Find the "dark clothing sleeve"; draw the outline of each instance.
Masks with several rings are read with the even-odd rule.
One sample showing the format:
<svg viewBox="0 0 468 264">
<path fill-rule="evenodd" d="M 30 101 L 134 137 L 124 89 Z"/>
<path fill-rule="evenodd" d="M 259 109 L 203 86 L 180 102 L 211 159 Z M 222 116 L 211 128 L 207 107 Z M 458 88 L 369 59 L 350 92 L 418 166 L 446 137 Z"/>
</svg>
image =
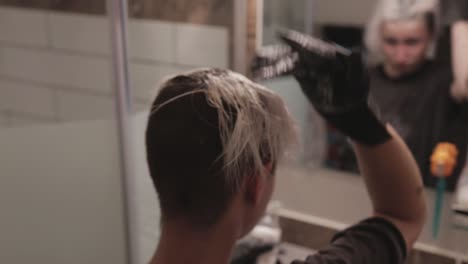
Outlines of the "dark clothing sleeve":
<svg viewBox="0 0 468 264">
<path fill-rule="evenodd" d="M 455 102 L 448 94 L 449 102 L 446 108 L 445 122 L 444 122 L 438 142 L 449 142 L 454 144 L 458 150 L 457 161 L 455 167 L 451 176 L 446 179 L 447 186 L 447 190 L 451 191 L 455 190 L 462 172 L 466 163 L 468 147 L 468 102 Z"/>
<path fill-rule="evenodd" d="M 468 123 L 468 102 L 466 101 L 465 101 L 458 106 L 459 107 L 459 111 L 461 116 L 461 118 L 463 121 Z"/>
<path fill-rule="evenodd" d="M 468 122 L 468 101 L 466 101 L 458 102 L 453 99 L 451 95 L 448 95 L 449 100 L 447 112 L 446 114 L 448 119 L 457 119 L 462 121 L 463 122 Z"/>
<path fill-rule="evenodd" d="M 377 263 L 382 264 L 397 264 L 404 263 L 406 256 L 406 244 L 400 231 L 389 221 L 382 218 L 370 218 L 359 223 L 337 234 L 333 239 L 331 245 L 327 248 L 320 251 L 316 254 L 308 257 L 305 261 L 295 261 L 291 264 L 373 264 Z"/>
</svg>

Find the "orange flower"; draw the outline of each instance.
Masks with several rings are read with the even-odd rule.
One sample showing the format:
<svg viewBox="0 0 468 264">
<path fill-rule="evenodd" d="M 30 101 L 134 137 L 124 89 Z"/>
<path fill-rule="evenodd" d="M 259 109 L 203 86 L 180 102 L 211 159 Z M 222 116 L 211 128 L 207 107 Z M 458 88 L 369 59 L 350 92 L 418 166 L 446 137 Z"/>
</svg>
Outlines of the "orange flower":
<svg viewBox="0 0 468 264">
<path fill-rule="evenodd" d="M 431 171 L 434 176 L 441 177 L 449 177 L 453 172 L 457 159 L 458 151 L 455 145 L 451 143 L 442 142 L 438 144 L 435 148 L 431 157 Z"/>
</svg>

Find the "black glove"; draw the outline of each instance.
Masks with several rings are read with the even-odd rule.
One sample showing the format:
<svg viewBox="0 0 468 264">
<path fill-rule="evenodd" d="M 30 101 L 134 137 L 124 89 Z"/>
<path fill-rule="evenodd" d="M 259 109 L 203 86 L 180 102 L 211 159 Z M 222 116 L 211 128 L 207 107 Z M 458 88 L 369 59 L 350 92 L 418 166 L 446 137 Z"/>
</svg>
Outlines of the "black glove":
<svg viewBox="0 0 468 264">
<path fill-rule="evenodd" d="M 350 51 L 335 44 L 331 44 L 295 31 L 280 32 L 279 37 L 286 45 L 270 47 L 259 51 L 252 67 L 254 77 L 258 79 L 267 79 L 289 74 L 293 74 L 299 83 L 303 91 L 316 110 L 332 125 L 357 142 L 371 146 L 383 143 L 392 138 L 385 128 L 370 109 L 367 102 L 369 90 L 369 82 L 367 72 L 359 53 Z"/>
</svg>

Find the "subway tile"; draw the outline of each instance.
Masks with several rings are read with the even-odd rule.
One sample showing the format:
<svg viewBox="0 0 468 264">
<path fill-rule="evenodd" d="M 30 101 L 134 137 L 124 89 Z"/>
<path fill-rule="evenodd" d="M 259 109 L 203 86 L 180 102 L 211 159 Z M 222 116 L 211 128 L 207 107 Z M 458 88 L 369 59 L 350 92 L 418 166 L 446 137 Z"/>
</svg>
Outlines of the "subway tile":
<svg viewBox="0 0 468 264">
<path fill-rule="evenodd" d="M 9 127 L 14 127 L 33 126 L 50 124 L 57 121 L 55 121 L 51 119 L 45 119 L 37 117 L 29 116 L 25 116 L 21 114 L 18 114 L 12 113 L 10 117 L 9 118 Z"/>
<path fill-rule="evenodd" d="M 143 102 L 134 102 L 133 105 L 133 112 L 136 113 L 148 112 L 150 108 L 151 103 L 149 101 L 145 103 Z"/>
<path fill-rule="evenodd" d="M 55 116 L 54 107 L 54 95 L 52 90 L 44 87 L 42 87 L 10 81 L 0 80 L 0 109 L 5 110 L 28 114 L 35 116 L 47 117 L 52 118 Z"/>
<path fill-rule="evenodd" d="M 0 41 L 7 42 L 31 45 L 43 46 L 47 45 L 46 16 L 45 11 L 37 11 L 25 9 L 14 8 L 0 7 Z"/>
<path fill-rule="evenodd" d="M 74 55 L 58 52 L 20 48 L 0 47 L 0 74 L 13 77 L 20 78 L 25 80 L 68 87 L 80 88 L 90 90 L 107 93 L 111 91 L 111 78 L 110 63 L 106 59 Z"/>
<path fill-rule="evenodd" d="M 0 128 L 4 128 L 9 126 L 9 115 L 6 113 L 0 113 Z"/>
<path fill-rule="evenodd" d="M 229 49 L 228 32 L 227 28 L 220 27 L 186 24 L 178 24 L 176 32 L 176 59 L 177 63 L 184 65 L 205 66 L 227 68 L 229 65 Z"/>
<path fill-rule="evenodd" d="M 156 93 L 158 86 L 162 80 L 167 77 L 175 74 L 179 72 L 178 68 L 170 66 L 158 65 L 148 65 L 144 64 L 132 63 L 130 66 L 130 78 L 132 91 L 135 98 L 143 100 L 152 100 Z"/>
<path fill-rule="evenodd" d="M 51 38 L 53 47 L 69 50 L 94 53 L 105 55 L 111 54 L 110 39 L 110 27 L 107 17 L 101 16 L 80 14 L 58 13 L 50 13 Z M 175 31 L 175 25 L 171 23 L 149 20 L 131 20 L 128 27 L 129 39 L 129 57 L 137 59 L 153 60 L 165 62 L 174 62 L 175 58 L 175 49 L 174 45 Z"/>
<path fill-rule="evenodd" d="M 152 20 L 130 19 L 128 30 L 129 32 L 129 57 L 137 59 L 154 60 L 164 62 L 175 62 L 175 48 L 174 44 L 175 36 L 175 24 L 173 23 Z"/>
<path fill-rule="evenodd" d="M 53 12 L 49 14 L 49 22 L 52 46 L 56 48 L 78 51 L 110 55 L 110 28 L 108 18 L 104 16 L 63 13 Z"/>
<path fill-rule="evenodd" d="M 115 105 L 113 97 L 95 96 L 91 95 L 65 91 L 57 91 L 58 111 L 59 119 L 63 121 L 88 120 L 96 120 L 103 119 L 107 120 L 116 118 L 115 113 Z"/>
</svg>

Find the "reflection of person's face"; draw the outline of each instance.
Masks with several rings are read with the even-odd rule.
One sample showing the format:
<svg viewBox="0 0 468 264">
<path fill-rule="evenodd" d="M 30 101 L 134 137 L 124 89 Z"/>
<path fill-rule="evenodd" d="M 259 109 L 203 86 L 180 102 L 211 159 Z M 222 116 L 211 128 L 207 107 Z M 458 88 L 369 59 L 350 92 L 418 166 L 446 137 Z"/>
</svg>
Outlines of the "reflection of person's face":
<svg viewBox="0 0 468 264">
<path fill-rule="evenodd" d="M 382 49 L 385 59 L 384 64 L 386 72 L 392 77 L 399 77 L 414 72 L 425 59 L 427 51 L 432 40 L 431 35 L 423 19 L 412 19 L 414 20 L 388 21 L 383 23 L 381 29 L 381 41 Z"/>
</svg>

